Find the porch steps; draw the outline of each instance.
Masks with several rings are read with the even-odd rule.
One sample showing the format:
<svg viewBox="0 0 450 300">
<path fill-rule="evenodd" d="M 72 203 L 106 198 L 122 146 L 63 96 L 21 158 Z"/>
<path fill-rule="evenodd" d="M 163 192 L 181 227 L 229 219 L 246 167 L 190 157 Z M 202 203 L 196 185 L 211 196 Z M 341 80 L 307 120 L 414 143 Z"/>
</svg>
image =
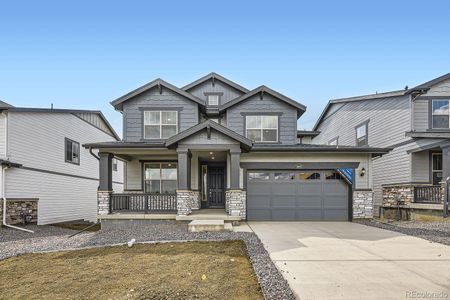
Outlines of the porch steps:
<svg viewBox="0 0 450 300">
<path fill-rule="evenodd" d="M 188 231 L 191 232 L 206 232 L 229 231 L 233 231 L 232 224 L 230 223 L 225 223 L 224 220 L 192 220 L 188 225 Z"/>
</svg>

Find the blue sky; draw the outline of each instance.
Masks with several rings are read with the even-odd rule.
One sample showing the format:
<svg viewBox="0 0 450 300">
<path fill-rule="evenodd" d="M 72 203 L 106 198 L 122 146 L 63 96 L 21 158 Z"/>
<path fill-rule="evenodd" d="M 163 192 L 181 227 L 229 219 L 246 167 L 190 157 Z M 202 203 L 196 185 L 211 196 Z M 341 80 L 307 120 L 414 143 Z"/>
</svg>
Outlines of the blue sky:
<svg viewBox="0 0 450 300">
<path fill-rule="evenodd" d="M 177 86 L 184 85 L 212 71 L 216 72 L 251 89 L 264 84 L 306 105 L 308 109 L 299 121 L 299 128 L 311 128 L 328 100 L 334 98 L 400 89 L 406 85 L 413 86 L 450 72 L 450 1 L 269 1 L 121 1 L 1 1 L 0 6 L 0 99 L 16 106 L 49 107 L 52 102 L 56 108 L 102 109 L 117 131 L 121 134 L 121 114 L 114 111 L 108 102 L 159 76 Z"/>
</svg>

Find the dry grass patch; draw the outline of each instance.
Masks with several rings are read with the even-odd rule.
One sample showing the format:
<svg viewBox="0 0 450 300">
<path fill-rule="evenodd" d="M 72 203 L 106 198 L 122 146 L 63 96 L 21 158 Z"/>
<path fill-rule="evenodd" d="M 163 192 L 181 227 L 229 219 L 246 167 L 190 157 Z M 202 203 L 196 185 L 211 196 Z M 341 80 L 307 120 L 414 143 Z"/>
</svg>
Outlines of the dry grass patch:
<svg viewBox="0 0 450 300">
<path fill-rule="evenodd" d="M 245 253 L 245 244 L 241 241 L 226 241 L 222 242 L 196 242 L 153 244 L 138 244 L 130 248 L 124 246 L 96 248 L 83 250 L 36 254 L 27 254 L 0 261 L 0 298 L 9 299 L 130 299 L 263 299 L 262 295 L 251 265 Z"/>
</svg>

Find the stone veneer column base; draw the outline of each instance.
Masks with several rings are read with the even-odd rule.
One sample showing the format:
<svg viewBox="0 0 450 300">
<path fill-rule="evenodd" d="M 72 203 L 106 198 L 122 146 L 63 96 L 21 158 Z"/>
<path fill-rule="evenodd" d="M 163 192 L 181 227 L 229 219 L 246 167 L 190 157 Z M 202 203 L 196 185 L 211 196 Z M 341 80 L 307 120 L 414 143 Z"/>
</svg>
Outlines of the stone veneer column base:
<svg viewBox="0 0 450 300">
<path fill-rule="evenodd" d="M 246 220 L 246 191 L 244 190 L 227 190 L 225 193 L 225 198 L 226 202 L 225 204 L 226 208 L 226 212 L 231 216 L 240 216 L 242 220 Z"/>
<path fill-rule="evenodd" d="M 186 216 L 192 213 L 192 200 L 193 196 L 192 191 L 188 190 L 178 190 L 176 191 L 177 197 L 177 215 L 182 216 Z"/>
<path fill-rule="evenodd" d="M 359 191 L 357 190 L 353 192 L 353 218 L 356 219 L 362 219 L 373 218 L 373 191 Z"/>
<path fill-rule="evenodd" d="M 200 196 L 200 192 L 198 191 L 192 190 L 194 191 L 190 191 L 191 197 L 191 210 L 199 210 L 201 207 Z"/>
<path fill-rule="evenodd" d="M 397 207 L 397 202 L 402 201 L 405 205 L 409 204 L 413 202 L 414 190 L 414 186 L 410 184 L 403 185 L 389 185 L 383 186 L 383 192 L 382 207 Z"/>
<path fill-rule="evenodd" d="M 38 199 L 16 199 L 12 200 L 6 200 L 6 223 L 9 225 L 24 224 L 24 215 L 27 216 L 26 223 L 37 223 L 38 219 Z M 3 214 L 3 201 L 4 200 L 0 199 L 0 227 L 2 226 Z"/>
<path fill-rule="evenodd" d="M 110 199 L 112 191 L 99 191 L 97 192 L 98 206 L 98 215 L 108 215 L 110 212 Z"/>
</svg>

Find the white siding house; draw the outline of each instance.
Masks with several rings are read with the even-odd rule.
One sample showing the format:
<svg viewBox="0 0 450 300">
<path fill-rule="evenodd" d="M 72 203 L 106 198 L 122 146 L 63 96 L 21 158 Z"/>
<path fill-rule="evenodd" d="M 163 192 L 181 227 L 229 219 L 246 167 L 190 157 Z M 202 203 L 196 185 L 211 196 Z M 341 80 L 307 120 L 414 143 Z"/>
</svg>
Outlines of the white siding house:
<svg viewBox="0 0 450 300">
<path fill-rule="evenodd" d="M 119 139 L 117 135 L 101 113 L 97 111 L 65 110 L 55 109 L 6 108 L 0 115 L 0 156 L 2 160 L 20 164 L 19 168 L 7 168 L 4 172 L 4 182 L 2 194 L 7 200 L 38 199 L 37 221 L 39 225 L 83 219 L 95 222 L 97 215 L 97 193 L 99 173 L 98 160 L 89 150 L 82 147 L 83 144 L 98 141 L 115 141 Z M 113 175 L 114 189 L 123 190 L 123 176 L 124 162 L 115 159 L 117 166 L 114 170 Z M 66 140 L 74 141 L 74 162 L 67 161 Z"/>
</svg>

